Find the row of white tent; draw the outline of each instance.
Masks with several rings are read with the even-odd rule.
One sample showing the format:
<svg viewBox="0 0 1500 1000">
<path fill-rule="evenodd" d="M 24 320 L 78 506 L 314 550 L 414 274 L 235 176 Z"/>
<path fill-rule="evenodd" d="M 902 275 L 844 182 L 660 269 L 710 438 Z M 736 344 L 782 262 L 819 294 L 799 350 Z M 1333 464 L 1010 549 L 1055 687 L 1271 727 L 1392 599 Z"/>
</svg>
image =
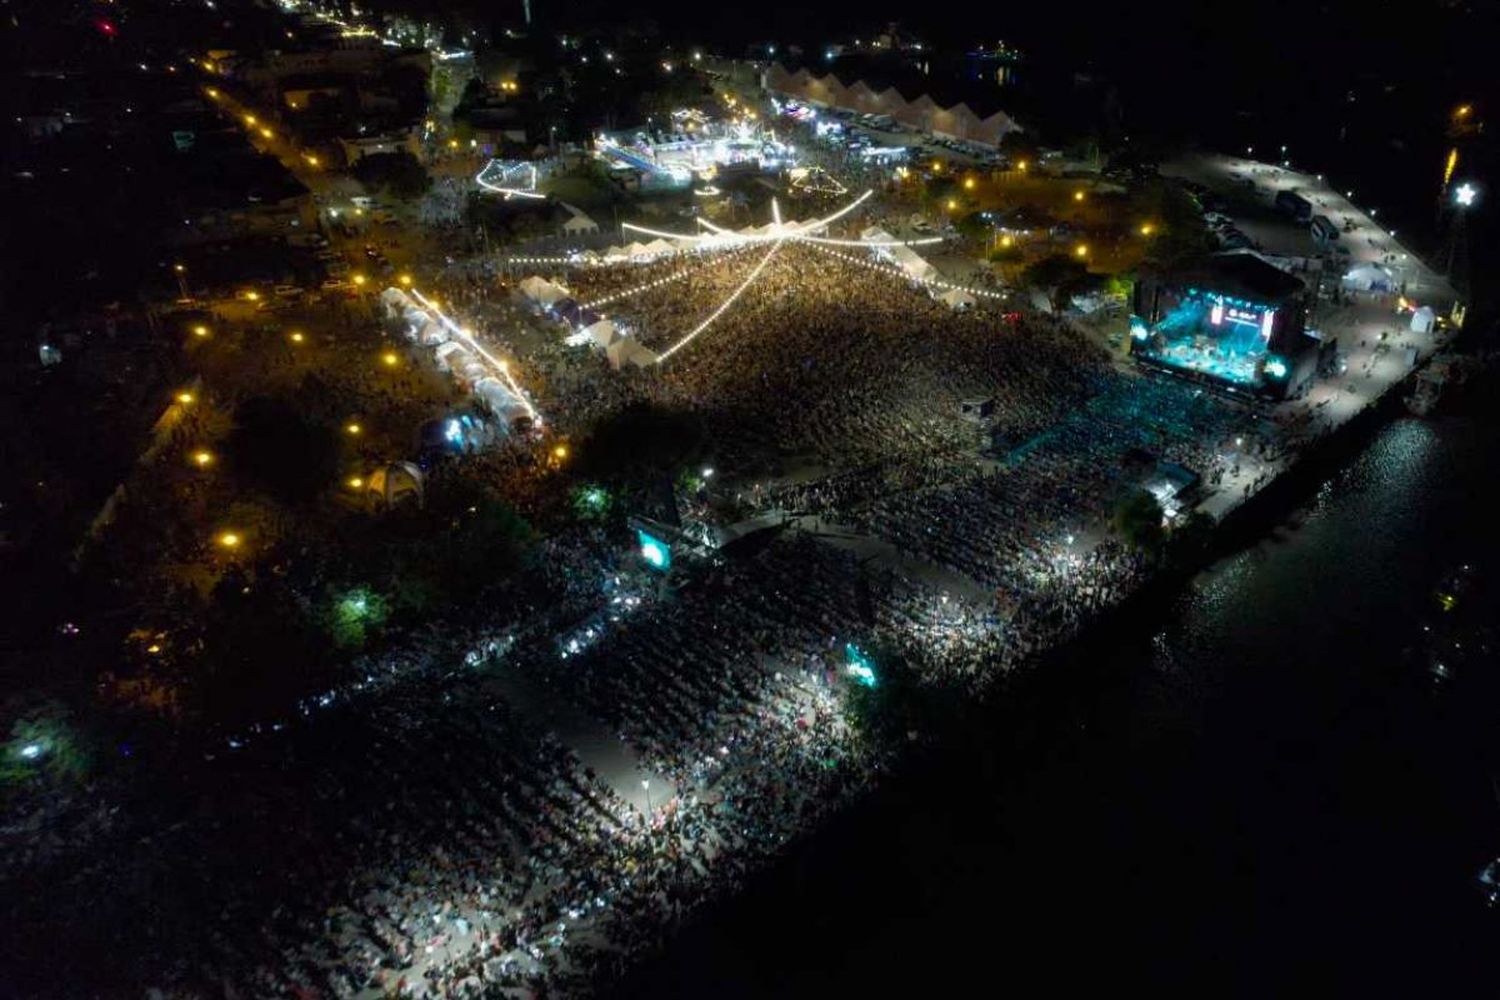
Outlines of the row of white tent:
<svg viewBox="0 0 1500 1000">
<path fill-rule="evenodd" d="M 628 364 L 644 368 L 656 364 L 660 356 L 645 346 L 628 332 L 606 318 L 581 329 L 564 340 L 568 346 L 592 346 L 603 350 L 612 368 L 618 370 Z"/>
<path fill-rule="evenodd" d="M 466 385 L 479 402 L 507 428 L 514 427 L 521 419 L 530 417 L 530 410 L 505 382 L 497 377 L 491 365 L 469 346 L 451 336 L 447 328 L 402 290 L 391 286 L 381 293 L 380 299 L 387 320 L 398 324 L 403 334 L 409 341 L 432 349 L 432 358 L 439 370 L 449 373 Z"/>
</svg>

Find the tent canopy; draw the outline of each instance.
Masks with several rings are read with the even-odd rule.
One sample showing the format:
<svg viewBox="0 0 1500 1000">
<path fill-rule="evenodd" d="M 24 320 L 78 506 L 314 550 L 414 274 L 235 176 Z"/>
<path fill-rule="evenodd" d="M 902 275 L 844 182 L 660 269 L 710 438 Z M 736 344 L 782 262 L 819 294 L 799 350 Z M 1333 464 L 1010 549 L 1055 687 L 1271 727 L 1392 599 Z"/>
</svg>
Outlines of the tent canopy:
<svg viewBox="0 0 1500 1000">
<path fill-rule="evenodd" d="M 1389 271 L 1379 265 L 1369 262 L 1363 262 L 1352 267 L 1342 278 L 1345 286 L 1360 290 L 1377 290 L 1388 291 L 1392 286 L 1392 277 Z"/>
</svg>

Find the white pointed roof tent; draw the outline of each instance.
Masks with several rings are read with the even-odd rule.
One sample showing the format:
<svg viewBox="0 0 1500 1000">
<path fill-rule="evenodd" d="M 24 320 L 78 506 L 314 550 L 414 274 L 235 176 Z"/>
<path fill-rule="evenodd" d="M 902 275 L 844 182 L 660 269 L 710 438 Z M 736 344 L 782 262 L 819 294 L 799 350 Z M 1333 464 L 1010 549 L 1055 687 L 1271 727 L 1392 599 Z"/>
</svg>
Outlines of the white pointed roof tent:
<svg viewBox="0 0 1500 1000">
<path fill-rule="evenodd" d="M 399 461 L 377 468 L 367 479 L 367 491 L 376 495 L 387 508 L 407 499 L 415 499 L 420 507 L 425 501 L 425 484 L 422 472 L 413 462 Z"/>
<path fill-rule="evenodd" d="M 599 232 L 599 228 L 596 222 L 580 209 L 566 202 L 560 202 L 561 206 L 570 213 L 570 217 L 563 225 L 564 232 L 570 235 L 579 235 Z"/>
<path fill-rule="evenodd" d="M 626 364 L 630 364 L 644 368 L 655 364 L 659 359 L 658 354 L 645 347 L 632 337 L 620 337 L 605 347 L 606 355 L 612 368 L 618 370 Z"/>
<path fill-rule="evenodd" d="M 1346 288 L 1363 291 L 1390 291 L 1393 286 L 1392 275 L 1386 268 L 1371 262 L 1362 262 L 1351 267 L 1341 280 Z"/>
<path fill-rule="evenodd" d="M 936 269 L 910 247 L 906 246 L 892 246 L 872 248 L 876 254 L 893 262 L 913 279 L 927 279 L 936 276 Z M 861 240 L 876 242 L 895 242 L 896 238 L 882 228 L 870 226 L 861 233 Z"/>
<path fill-rule="evenodd" d="M 434 361 L 441 370 L 452 371 L 455 363 L 462 363 L 462 357 L 471 353 L 459 343 L 452 341 L 448 341 L 436 347 L 434 351 Z"/>
<path fill-rule="evenodd" d="M 507 429 L 515 427 L 518 422 L 529 417 L 530 413 L 524 403 L 499 379 L 492 377 L 485 377 L 476 381 L 473 388 L 473 396 Z"/>
<path fill-rule="evenodd" d="M 545 307 L 563 298 L 568 297 L 569 293 L 565 287 L 534 275 L 521 281 L 519 287 L 522 293 L 527 297 Z"/>
<path fill-rule="evenodd" d="M 937 297 L 946 304 L 955 309 L 967 308 L 974 305 L 975 299 L 971 294 L 961 289 L 951 288 L 942 291 Z"/>
<path fill-rule="evenodd" d="M 1413 311 L 1410 323 L 1410 331 L 1421 333 L 1431 333 L 1435 322 L 1435 312 L 1430 306 L 1421 306 Z"/>
<path fill-rule="evenodd" d="M 582 333 L 586 334 L 597 346 L 606 347 L 620 337 L 615 326 L 609 319 L 603 319 L 583 329 Z"/>
</svg>

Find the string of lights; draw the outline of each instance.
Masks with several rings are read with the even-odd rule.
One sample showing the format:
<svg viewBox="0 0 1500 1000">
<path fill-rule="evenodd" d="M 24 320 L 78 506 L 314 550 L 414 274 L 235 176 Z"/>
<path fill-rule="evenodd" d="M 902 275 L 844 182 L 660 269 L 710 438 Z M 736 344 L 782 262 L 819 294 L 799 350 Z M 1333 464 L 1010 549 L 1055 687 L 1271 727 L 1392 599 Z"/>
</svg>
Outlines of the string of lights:
<svg viewBox="0 0 1500 1000">
<path fill-rule="evenodd" d="M 735 291 L 700 324 L 675 344 L 657 358 L 657 365 L 665 362 L 668 358 L 690 342 L 705 330 L 726 311 L 757 278 L 781 246 L 783 241 L 778 239 L 747 277 Z"/>
<path fill-rule="evenodd" d="M 977 297 L 1001 300 L 1008 298 L 1008 293 L 961 285 L 939 279 L 925 278 L 913 275 L 899 267 L 820 246 L 814 246 L 817 250 L 840 258 L 849 262 L 887 273 L 926 286 L 960 291 Z"/>
<path fill-rule="evenodd" d="M 698 270 L 691 268 L 687 268 L 667 276 L 581 304 L 581 308 L 597 308 L 668 284 L 696 274 Z M 730 250 L 730 253 L 741 251 L 744 247 L 735 247 Z"/>
<path fill-rule="evenodd" d="M 531 403 L 528 396 L 511 375 L 508 363 L 495 357 L 478 342 L 471 333 L 458 325 L 415 289 L 410 289 L 409 294 L 428 311 L 437 318 L 444 327 L 471 347 L 496 370 L 537 425 L 542 423 L 541 415 Z"/>
<path fill-rule="evenodd" d="M 537 170 L 534 164 L 525 163 L 506 166 L 500 160 L 490 160 L 475 177 L 475 183 L 486 190 L 503 195 L 507 200 L 513 197 L 520 197 L 545 201 L 546 195 L 536 192 Z M 526 169 L 530 170 L 530 186 L 525 188 L 493 183 L 485 178 L 492 168 L 498 168 L 502 180 L 518 170 Z"/>
</svg>

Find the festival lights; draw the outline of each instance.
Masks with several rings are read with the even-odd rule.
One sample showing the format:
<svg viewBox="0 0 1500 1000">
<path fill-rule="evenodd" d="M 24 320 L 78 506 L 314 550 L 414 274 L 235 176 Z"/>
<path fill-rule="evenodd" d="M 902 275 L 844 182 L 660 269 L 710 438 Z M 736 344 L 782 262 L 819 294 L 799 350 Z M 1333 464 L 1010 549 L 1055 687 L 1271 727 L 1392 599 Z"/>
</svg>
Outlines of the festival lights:
<svg viewBox="0 0 1500 1000">
<path fill-rule="evenodd" d="M 698 272 L 693 269 L 684 269 L 676 273 L 581 304 L 580 308 L 591 309 L 637 295 L 691 276 Z M 728 249 L 729 253 L 738 252 L 743 247 L 737 247 Z"/>
<path fill-rule="evenodd" d="M 978 297 L 1002 300 L 1008 298 L 1008 293 L 999 292 L 962 285 L 937 279 L 918 277 L 896 266 L 859 257 L 819 246 L 815 248 L 822 252 L 827 253 L 853 263 L 890 274 L 929 287 L 956 290 Z"/>
<path fill-rule="evenodd" d="M 508 363 L 497 358 L 484 348 L 471 333 L 461 327 L 437 308 L 435 304 L 413 288 L 410 292 L 411 296 L 434 316 L 450 332 L 461 339 L 495 369 L 514 394 L 535 424 L 539 425 L 543 422 L 541 415 L 532 404 L 529 398 L 510 373 Z"/>
<path fill-rule="evenodd" d="M 782 245 L 783 239 L 777 239 L 766 254 L 742 283 L 733 293 L 700 324 L 679 341 L 658 357 L 657 364 L 663 363 L 671 356 L 698 336 L 732 305 L 757 278 Z"/>
<path fill-rule="evenodd" d="M 507 164 L 503 161 L 491 159 L 475 177 L 475 183 L 485 190 L 503 195 L 506 200 L 515 197 L 544 200 L 547 196 L 536 191 L 538 173 L 534 163 Z M 519 185 L 510 181 L 511 176 L 527 171 L 523 184 Z M 456 141 L 450 144 L 456 148 Z"/>
</svg>

